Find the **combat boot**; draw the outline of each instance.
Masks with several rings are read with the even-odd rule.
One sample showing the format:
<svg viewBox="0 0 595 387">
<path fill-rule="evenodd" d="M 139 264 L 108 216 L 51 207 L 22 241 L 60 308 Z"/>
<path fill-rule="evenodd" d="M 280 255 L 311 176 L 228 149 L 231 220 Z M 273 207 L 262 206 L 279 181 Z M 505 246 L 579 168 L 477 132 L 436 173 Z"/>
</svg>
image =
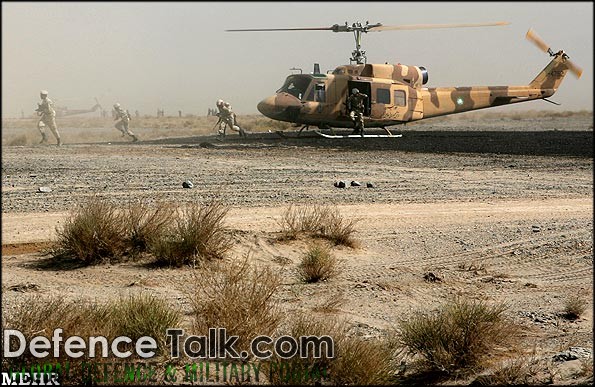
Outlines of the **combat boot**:
<svg viewBox="0 0 595 387">
<path fill-rule="evenodd" d="M 241 137 L 245 138 L 247 137 L 246 133 L 243 128 L 239 127 L 240 138 Z"/>
<path fill-rule="evenodd" d="M 58 138 L 57 141 L 57 146 L 61 146 L 62 144 L 61 138 Z"/>
<path fill-rule="evenodd" d="M 136 135 L 132 135 L 132 142 L 138 142 L 139 140 L 137 136 Z"/>
<path fill-rule="evenodd" d="M 40 144 L 46 144 L 48 141 L 47 135 L 44 133 L 42 133 L 42 141 L 41 139 Z"/>
</svg>

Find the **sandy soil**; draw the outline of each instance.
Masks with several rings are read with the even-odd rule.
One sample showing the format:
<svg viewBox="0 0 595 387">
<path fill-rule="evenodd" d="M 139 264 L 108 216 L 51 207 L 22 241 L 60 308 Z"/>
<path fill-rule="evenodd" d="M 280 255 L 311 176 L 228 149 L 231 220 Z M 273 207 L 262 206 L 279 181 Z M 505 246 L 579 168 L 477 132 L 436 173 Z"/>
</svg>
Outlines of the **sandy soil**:
<svg viewBox="0 0 595 387">
<path fill-rule="evenodd" d="M 561 134 L 550 132 L 521 147 L 502 122 L 492 122 L 492 140 L 517 151 L 486 152 L 486 133 L 458 133 L 451 127 L 449 136 L 428 126 L 424 136 L 411 134 L 408 147 L 397 143 L 353 142 L 348 145 L 306 135 L 303 140 L 260 134 L 243 141 L 231 137 L 223 143 L 210 136 L 147 139 L 139 143 L 74 141 L 64 146 L 2 146 L 2 293 L 4 313 L 27 294 L 9 290 L 12 285 L 35 283 L 40 293 L 102 300 L 132 291 L 149 290 L 187 309 L 183 288 L 191 279 L 192 269 L 156 269 L 133 263 L 61 270 L 44 268 L 44 250 L 71 209 L 93 194 L 121 203 L 139 199 L 175 201 L 185 203 L 219 197 L 232 207 L 227 222 L 236 240 L 229 259 L 239 258 L 248 253 L 255 264 L 272 266 L 282 272 L 284 283 L 278 298 L 286 309 L 324 314 L 316 309 L 333 299 L 341 300 L 337 316 L 345 317 L 362 336 L 383 337 L 398 319 L 413 310 L 432 309 L 454 295 L 491 301 L 505 301 L 509 306 L 507 315 L 532 329 L 525 345 L 546 358 L 571 346 L 593 348 L 593 162 L 584 145 L 593 139 L 592 120 L 590 129 L 580 126 L 552 145 Z M 357 219 L 358 248 L 334 247 L 334 254 L 342 260 L 342 272 L 336 279 L 320 284 L 302 284 L 296 278 L 296 267 L 306 247 L 306 241 L 278 242 L 274 238 L 282 212 L 291 204 L 334 204 L 345 217 Z M 560 317 L 567 299 L 580 293 L 588 304 L 586 314 L 572 322 Z M 440 147 L 453 142 L 468 146 L 468 153 L 447 151 Z M 362 187 L 335 188 L 336 180 L 361 182 Z M 423 276 L 430 271 L 443 279 L 439 282 L 426 282 Z M 572 383 L 572 377 L 559 373 L 557 383 Z M 184 180 L 192 180 L 194 189 L 181 188 Z M 43 186 L 52 188 L 50 193 L 37 192 Z M 74 136 L 77 128 L 68 129 Z"/>
</svg>

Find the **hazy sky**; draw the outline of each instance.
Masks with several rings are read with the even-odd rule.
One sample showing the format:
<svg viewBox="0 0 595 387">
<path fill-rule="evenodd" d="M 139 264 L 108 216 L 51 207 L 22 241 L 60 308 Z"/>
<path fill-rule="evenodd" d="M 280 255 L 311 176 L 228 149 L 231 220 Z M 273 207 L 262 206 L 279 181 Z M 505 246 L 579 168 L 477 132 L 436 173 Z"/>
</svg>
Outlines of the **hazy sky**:
<svg viewBox="0 0 595 387">
<path fill-rule="evenodd" d="M 555 50 L 564 49 L 575 63 L 585 70 L 580 80 L 568 75 L 552 100 L 563 104 L 559 108 L 542 100 L 516 105 L 525 109 L 555 109 L 566 110 L 593 109 L 593 2 L 490 2 L 486 3 L 360 2 L 199 2 L 193 3 L 127 2 L 2 2 L 2 116 L 20 116 L 22 110 L 29 116 L 39 100 L 39 90 L 47 89 L 53 101 L 71 108 L 88 108 L 94 104 L 94 96 L 106 108 L 118 102 L 132 111 L 137 109 L 143 114 L 155 114 L 158 108 L 164 108 L 166 114 L 189 113 L 205 115 L 219 97 L 231 102 L 236 112 L 243 114 L 257 113 L 256 104 L 280 87 L 293 66 L 310 73 L 316 61 L 324 72 L 348 61 L 354 46 L 353 34 L 324 31 L 274 32 L 223 32 L 227 29 L 298 27 L 322 27 L 358 21 L 388 25 L 509 21 L 511 25 L 500 27 L 371 32 L 363 36 L 362 48 L 367 52 L 369 63 L 400 63 L 427 67 L 429 74 L 428 86 L 527 85 L 551 59 L 524 38 L 530 26 Z"/>
</svg>

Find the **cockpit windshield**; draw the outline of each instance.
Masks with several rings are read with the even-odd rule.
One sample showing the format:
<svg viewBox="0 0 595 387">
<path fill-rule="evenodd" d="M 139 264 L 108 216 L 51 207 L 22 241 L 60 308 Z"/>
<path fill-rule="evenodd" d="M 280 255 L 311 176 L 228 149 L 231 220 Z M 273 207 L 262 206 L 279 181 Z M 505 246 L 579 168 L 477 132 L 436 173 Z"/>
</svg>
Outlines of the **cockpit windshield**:
<svg viewBox="0 0 595 387">
<path fill-rule="evenodd" d="M 311 77 L 304 75 L 299 74 L 295 75 L 291 75 L 287 77 L 285 82 L 281 88 L 276 93 L 284 92 L 288 93 L 292 95 L 301 100 L 303 96 L 311 81 Z"/>
</svg>

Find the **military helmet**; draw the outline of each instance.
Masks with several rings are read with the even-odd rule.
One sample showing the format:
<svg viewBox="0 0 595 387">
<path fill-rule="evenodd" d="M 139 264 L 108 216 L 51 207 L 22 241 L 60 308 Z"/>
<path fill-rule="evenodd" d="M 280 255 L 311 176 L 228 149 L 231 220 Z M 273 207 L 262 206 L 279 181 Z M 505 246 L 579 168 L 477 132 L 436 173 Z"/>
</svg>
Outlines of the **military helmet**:
<svg viewBox="0 0 595 387">
<path fill-rule="evenodd" d="M 40 95 L 48 95 L 48 91 L 46 90 L 41 90 L 40 93 Z"/>
<path fill-rule="evenodd" d="M 122 105 L 118 104 L 120 103 L 116 103 L 112 106 L 114 106 L 114 108 L 118 108 Z"/>
<path fill-rule="evenodd" d="M 359 93 L 359 89 L 355 88 L 352 89 L 352 94 L 356 94 Z"/>
<path fill-rule="evenodd" d="M 221 99 L 219 99 L 216 101 L 216 105 L 218 106 L 224 103 L 225 102 Z"/>
</svg>

